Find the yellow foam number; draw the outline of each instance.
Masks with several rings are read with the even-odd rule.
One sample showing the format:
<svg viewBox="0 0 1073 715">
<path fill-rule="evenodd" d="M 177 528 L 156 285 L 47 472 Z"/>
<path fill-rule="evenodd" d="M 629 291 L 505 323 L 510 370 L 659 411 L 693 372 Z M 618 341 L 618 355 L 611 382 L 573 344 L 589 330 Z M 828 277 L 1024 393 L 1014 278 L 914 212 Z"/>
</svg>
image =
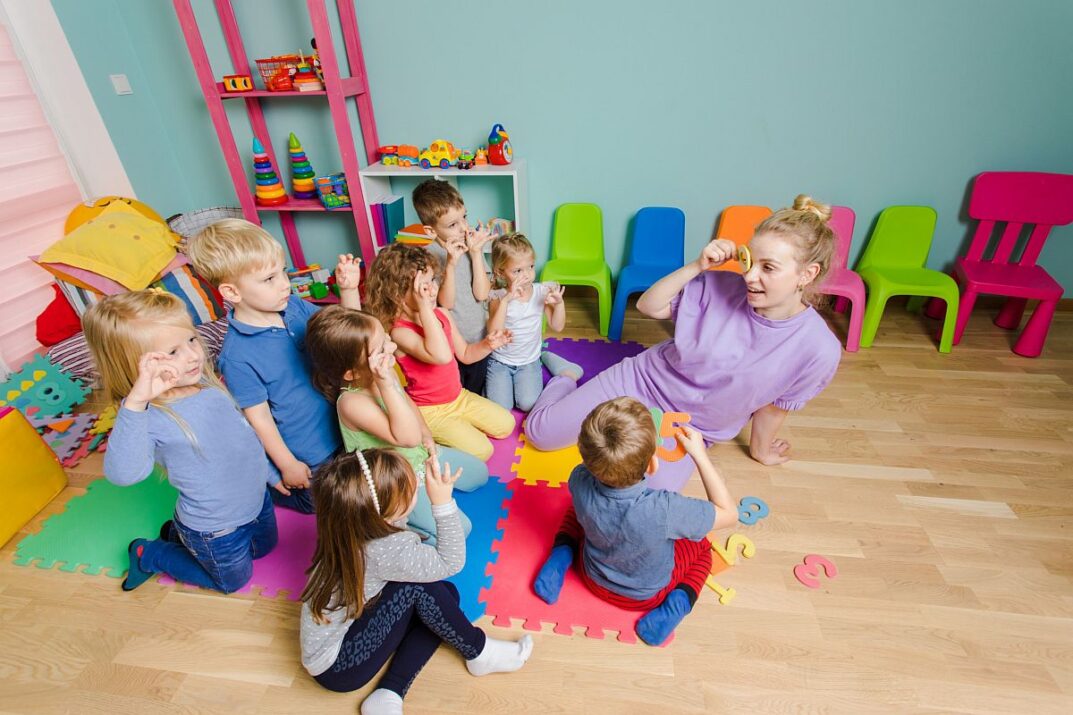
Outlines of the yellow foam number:
<svg viewBox="0 0 1073 715">
<path fill-rule="evenodd" d="M 709 575 L 706 580 L 706 585 L 718 594 L 719 598 L 719 603 L 722 605 L 727 605 L 736 595 L 736 590 L 733 588 L 726 588 L 717 582 Z"/>
<path fill-rule="evenodd" d="M 720 547 L 717 543 L 713 543 L 712 548 L 727 564 L 732 566 L 737 563 L 738 547 L 741 546 L 741 555 L 747 559 L 751 558 L 755 555 L 756 549 L 752 541 L 747 537 L 743 535 L 735 533 L 728 538 L 725 547 Z"/>
</svg>

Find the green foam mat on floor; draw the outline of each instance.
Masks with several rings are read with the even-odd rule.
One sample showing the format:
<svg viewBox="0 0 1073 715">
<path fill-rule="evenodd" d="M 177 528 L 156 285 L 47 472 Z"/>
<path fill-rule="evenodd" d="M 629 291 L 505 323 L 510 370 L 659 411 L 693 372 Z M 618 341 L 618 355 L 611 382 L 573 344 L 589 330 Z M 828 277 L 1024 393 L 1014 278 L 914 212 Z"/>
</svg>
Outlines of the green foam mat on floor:
<svg viewBox="0 0 1073 715">
<path fill-rule="evenodd" d="M 24 566 L 35 565 L 40 568 L 52 568 L 61 562 L 60 571 L 81 571 L 93 575 L 104 573 L 115 578 L 123 578 L 128 568 L 127 545 L 136 537 L 156 538 L 162 523 L 172 517 L 178 494 L 158 469 L 143 481 L 131 486 L 119 487 L 102 478 L 89 484 L 86 493 L 69 499 L 64 512 L 48 517 L 38 533 L 27 536 L 17 546 L 14 564 Z"/>
</svg>

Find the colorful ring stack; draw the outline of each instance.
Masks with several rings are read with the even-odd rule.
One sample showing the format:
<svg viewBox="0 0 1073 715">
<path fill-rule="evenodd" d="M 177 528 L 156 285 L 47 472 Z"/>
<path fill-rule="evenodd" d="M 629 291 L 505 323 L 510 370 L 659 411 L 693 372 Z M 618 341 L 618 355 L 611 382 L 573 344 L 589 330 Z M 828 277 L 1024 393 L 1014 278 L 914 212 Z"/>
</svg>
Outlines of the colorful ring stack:
<svg viewBox="0 0 1073 715">
<path fill-rule="evenodd" d="M 314 182 L 315 173 L 297 137 L 292 131 L 289 136 L 289 153 L 293 177 L 292 184 L 294 197 L 298 199 L 309 199 L 317 197 L 317 192 Z"/>
<path fill-rule="evenodd" d="M 259 139 L 254 138 L 252 144 L 254 159 L 255 180 L 256 184 L 255 196 L 256 204 L 264 206 L 271 206 L 283 204 L 288 201 L 288 197 L 271 161 Z"/>
</svg>

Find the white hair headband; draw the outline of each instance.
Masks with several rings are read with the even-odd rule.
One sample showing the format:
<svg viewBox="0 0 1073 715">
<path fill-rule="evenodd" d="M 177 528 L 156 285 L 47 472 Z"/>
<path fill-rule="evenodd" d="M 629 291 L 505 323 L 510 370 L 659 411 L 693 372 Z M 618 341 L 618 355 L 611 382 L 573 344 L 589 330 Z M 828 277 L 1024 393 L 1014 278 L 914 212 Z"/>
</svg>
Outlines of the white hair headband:
<svg viewBox="0 0 1073 715">
<path fill-rule="evenodd" d="M 358 450 L 355 453 L 359 461 L 375 507 L 378 514 L 382 513 L 371 471 L 362 451 Z"/>
</svg>

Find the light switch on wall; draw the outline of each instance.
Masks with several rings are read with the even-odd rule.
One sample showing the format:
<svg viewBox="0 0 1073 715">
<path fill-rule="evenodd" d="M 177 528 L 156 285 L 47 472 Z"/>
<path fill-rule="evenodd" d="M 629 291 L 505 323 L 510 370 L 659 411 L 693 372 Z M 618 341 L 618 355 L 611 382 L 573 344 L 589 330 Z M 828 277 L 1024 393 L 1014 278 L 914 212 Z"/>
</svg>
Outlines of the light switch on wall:
<svg viewBox="0 0 1073 715">
<path fill-rule="evenodd" d="M 133 93 L 129 80 L 125 74 L 115 74 L 109 76 L 117 95 L 128 95 Z"/>
</svg>

